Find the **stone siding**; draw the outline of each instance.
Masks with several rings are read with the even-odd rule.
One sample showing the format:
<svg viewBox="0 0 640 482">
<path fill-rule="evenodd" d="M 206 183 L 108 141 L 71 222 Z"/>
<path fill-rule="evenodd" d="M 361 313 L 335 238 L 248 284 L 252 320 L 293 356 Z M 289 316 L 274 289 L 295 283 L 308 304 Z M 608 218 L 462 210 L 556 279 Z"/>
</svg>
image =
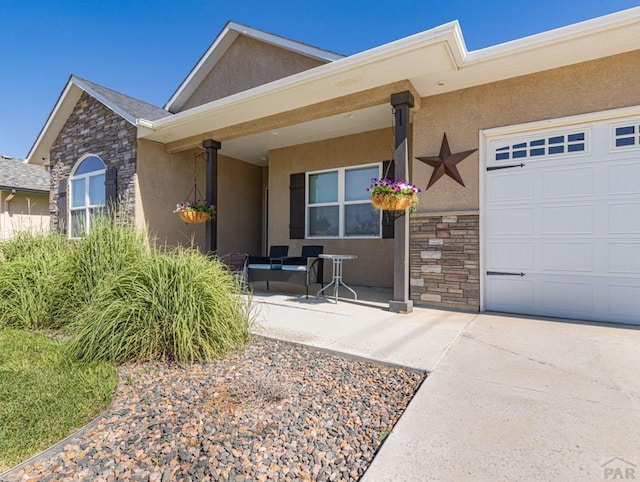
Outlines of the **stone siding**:
<svg viewBox="0 0 640 482">
<path fill-rule="evenodd" d="M 442 307 L 478 311 L 480 306 L 479 297 L 479 216 L 475 214 L 455 215 L 439 215 L 415 214 L 411 216 L 410 229 L 410 295 L 414 303 L 425 304 Z"/>
<path fill-rule="evenodd" d="M 93 154 L 99 156 L 108 168 L 117 167 L 117 196 L 129 215 L 134 216 L 135 200 L 135 182 L 137 146 L 136 127 L 104 105 L 86 93 L 83 93 L 51 148 L 50 157 L 51 186 L 49 204 L 52 230 L 57 230 L 59 225 L 58 209 L 57 205 L 59 181 L 68 179 L 75 164 L 84 154 Z"/>
</svg>

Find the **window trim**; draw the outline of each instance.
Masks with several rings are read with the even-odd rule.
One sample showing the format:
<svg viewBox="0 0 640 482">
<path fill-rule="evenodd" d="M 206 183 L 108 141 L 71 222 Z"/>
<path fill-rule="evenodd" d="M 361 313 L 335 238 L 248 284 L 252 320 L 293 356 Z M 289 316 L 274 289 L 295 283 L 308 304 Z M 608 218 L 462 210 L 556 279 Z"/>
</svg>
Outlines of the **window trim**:
<svg viewBox="0 0 640 482">
<path fill-rule="evenodd" d="M 93 209 L 106 206 L 106 189 L 105 192 L 105 198 L 102 204 L 90 204 L 90 178 L 102 175 L 106 179 L 107 166 L 100 156 L 90 153 L 82 156 L 76 163 L 73 168 L 69 177 L 67 190 L 68 194 L 68 200 L 67 217 L 69 226 L 68 233 L 69 239 L 80 239 L 80 236 L 73 236 L 74 230 L 72 213 L 78 211 L 84 211 L 85 235 L 90 231 L 91 223 L 90 211 Z M 100 170 L 91 171 L 83 174 L 76 175 L 75 173 L 83 162 L 91 157 L 95 157 L 101 162 L 104 168 Z M 84 197 L 83 206 L 79 207 L 74 207 L 74 197 L 73 181 L 84 180 Z"/>
<path fill-rule="evenodd" d="M 345 201 L 346 175 L 346 171 L 366 168 L 377 167 L 378 171 L 378 179 L 382 174 L 382 162 L 374 162 L 365 164 L 345 166 L 342 167 L 311 171 L 305 172 L 305 239 L 382 239 L 382 211 L 379 211 L 378 233 L 375 235 L 367 235 L 347 236 L 344 234 L 345 230 L 345 206 L 371 203 L 367 200 Z M 338 206 L 339 217 L 338 226 L 338 236 L 314 236 L 310 234 L 310 207 Z M 309 203 L 310 176 L 330 172 L 338 172 L 338 198 L 336 202 L 316 203 Z"/>
</svg>

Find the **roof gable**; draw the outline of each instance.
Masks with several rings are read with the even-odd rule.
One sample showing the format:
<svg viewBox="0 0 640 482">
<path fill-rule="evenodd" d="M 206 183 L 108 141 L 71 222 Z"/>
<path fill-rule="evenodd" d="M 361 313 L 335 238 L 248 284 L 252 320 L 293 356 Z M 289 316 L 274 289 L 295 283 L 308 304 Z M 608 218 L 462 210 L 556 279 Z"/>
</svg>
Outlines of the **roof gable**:
<svg viewBox="0 0 640 482">
<path fill-rule="evenodd" d="M 344 57 L 341 55 L 232 22 L 229 22 L 225 27 L 166 104 L 165 109 L 174 113 L 204 103 L 297 73 Z M 240 77 L 230 78 L 229 73 L 240 64 L 252 69 L 248 79 L 240 72 L 236 72 Z M 220 77 L 225 85 L 220 88 L 211 87 L 214 81 L 211 74 L 222 71 L 226 74 Z M 238 62 L 238 49 L 245 55 L 250 55 L 253 62 Z M 262 55 L 267 50 L 270 58 L 276 60 L 271 64 L 267 63 Z M 209 97 L 201 93 L 210 89 Z M 281 55 L 273 55 L 278 49 Z M 253 49 L 254 55 L 250 54 Z"/>
<path fill-rule="evenodd" d="M 126 120 L 133 125 L 137 125 L 138 119 L 157 120 L 172 115 L 170 112 L 150 104 L 128 96 L 76 76 L 72 75 L 68 81 L 46 122 L 38 136 L 27 157 L 27 163 L 34 164 L 48 164 L 49 151 L 51 146 L 57 137 L 81 96 L 85 92 Z"/>
</svg>

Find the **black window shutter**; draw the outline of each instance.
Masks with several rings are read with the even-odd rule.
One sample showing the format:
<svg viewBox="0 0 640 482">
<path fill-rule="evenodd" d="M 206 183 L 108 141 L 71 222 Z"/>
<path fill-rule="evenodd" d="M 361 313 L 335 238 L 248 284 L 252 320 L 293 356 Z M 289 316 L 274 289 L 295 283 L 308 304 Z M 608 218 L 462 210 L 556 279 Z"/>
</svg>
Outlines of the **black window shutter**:
<svg viewBox="0 0 640 482">
<path fill-rule="evenodd" d="M 383 211 L 382 218 L 382 238 L 394 238 L 394 228 L 395 218 L 392 211 Z M 390 160 L 391 161 L 383 161 L 383 178 L 394 179 L 395 174 L 394 161 Z"/>
<path fill-rule="evenodd" d="M 290 231 L 290 239 L 305 239 L 305 173 L 295 173 L 290 175 L 290 221 L 289 225 Z"/>
<path fill-rule="evenodd" d="M 108 209 L 115 209 L 117 201 L 117 168 L 107 168 L 105 175 L 106 205 Z"/>
<path fill-rule="evenodd" d="M 67 233 L 68 217 L 67 206 L 67 179 L 59 180 L 58 187 L 58 197 L 57 201 L 58 215 L 58 229 L 62 234 Z"/>
</svg>

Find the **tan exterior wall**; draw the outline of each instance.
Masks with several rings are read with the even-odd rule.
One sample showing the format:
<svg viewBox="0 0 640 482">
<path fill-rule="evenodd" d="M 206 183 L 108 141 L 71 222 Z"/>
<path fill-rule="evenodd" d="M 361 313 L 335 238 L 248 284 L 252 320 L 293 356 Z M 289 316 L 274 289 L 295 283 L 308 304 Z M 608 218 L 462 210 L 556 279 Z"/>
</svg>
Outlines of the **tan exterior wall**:
<svg viewBox="0 0 640 482">
<path fill-rule="evenodd" d="M 227 253 L 240 252 L 251 254 L 257 254 L 261 252 L 262 229 L 262 168 L 236 159 L 220 155 L 218 161 L 218 173 L 219 177 L 218 192 L 218 252 L 222 255 Z"/>
<path fill-rule="evenodd" d="M 0 239 L 7 239 L 13 237 L 16 233 L 24 231 L 35 233 L 49 231 L 50 216 L 49 215 L 49 194 L 33 194 L 17 193 L 10 201 L 6 201 L 11 192 L 0 191 Z"/>
<path fill-rule="evenodd" d="M 157 236 L 159 242 L 172 246 L 181 245 L 189 245 L 192 239 L 198 247 L 203 247 L 205 238 L 205 224 L 185 224 L 173 211 L 178 203 L 184 201 L 193 187 L 194 181 L 194 167 L 197 166 L 197 174 L 198 188 L 204 198 L 206 181 L 206 166 L 204 160 L 199 158 L 194 165 L 194 151 L 177 154 L 167 154 L 162 144 L 141 140 L 138 144 L 138 156 L 136 220 L 139 226 L 147 225 L 152 235 Z M 260 252 L 261 186 L 261 168 L 224 156 L 219 156 L 218 161 L 218 253 L 241 252 L 256 253 Z"/>
<path fill-rule="evenodd" d="M 479 148 L 479 130 L 484 129 L 586 113 L 640 104 L 640 90 L 633 87 L 640 76 L 640 50 L 550 71 L 530 75 L 422 99 L 422 108 L 413 115 L 413 156 L 438 156 L 443 135 L 445 131 L 453 153 Z M 419 212 L 478 210 L 479 206 L 479 158 L 477 152 L 456 165 L 465 183 L 466 188 L 445 176 L 420 196 Z M 413 160 L 413 182 L 422 188 L 426 187 L 432 172 L 431 167 L 419 161 Z"/>
<path fill-rule="evenodd" d="M 240 35 L 183 106 L 181 111 L 218 99 L 279 79 L 298 73 L 323 64 L 323 62 L 273 45 Z"/>
<path fill-rule="evenodd" d="M 346 282 L 358 285 L 392 287 L 393 283 L 393 239 L 319 239 L 293 240 L 289 239 L 289 186 L 290 174 L 379 162 L 390 159 L 393 151 L 393 134 L 391 128 L 376 131 L 274 150 L 269 153 L 269 219 L 268 240 L 270 245 L 279 244 L 288 244 L 290 256 L 299 254 L 303 245 L 323 244 L 325 253 L 355 254 L 359 257 L 354 261 L 346 261 L 344 267 L 344 278 Z M 331 272 L 330 262 L 325 262 L 325 280 L 329 279 Z"/>
</svg>

